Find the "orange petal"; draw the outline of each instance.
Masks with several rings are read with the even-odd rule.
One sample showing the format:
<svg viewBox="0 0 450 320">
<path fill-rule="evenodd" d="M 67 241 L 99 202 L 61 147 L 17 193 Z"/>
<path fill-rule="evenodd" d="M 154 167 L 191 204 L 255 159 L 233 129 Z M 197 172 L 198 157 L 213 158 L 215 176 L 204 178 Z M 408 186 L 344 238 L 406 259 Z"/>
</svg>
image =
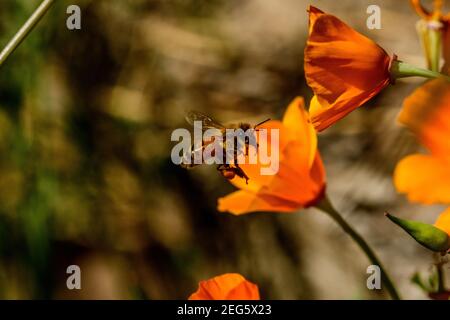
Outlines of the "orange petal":
<svg viewBox="0 0 450 320">
<path fill-rule="evenodd" d="M 312 29 L 312 27 L 317 19 L 320 15 L 324 14 L 324 12 L 317 8 L 313 6 L 309 6 L 308 13 L 309 11 L 309 34 L 311 33 Z"/>
<path fill-rule="evenodd" d="M 436 227 L 444 231 L 450 236 L 450 208 L 447 208 L 438 218 L 435 224 Z"/>
<path fill-rule="evenodd" d="M 317 148 L 317 136 L 314 128 L 310 120 L 308 112 L 306 111 L 303 98 L 297 96 L 288 107 L 283 117 L 283 123 L 290 131 L 300 145 L 298 146 L 299 150 L 302 150 L 302 155 L 305 155 L 305 158 L 298 158 L 298 162 L 303 163 L 304 159 L 310 168 L 314 160 Z"/>
<path fill-rule="evenodd" d="M 402 112 L 399 117 L 399 121 L 407 126 L 416 134 L 424 145 L 435 155 L 446 158 L 450 157 L 450 120 L 450 83 L 443 79 L 436 79 L 427 82 L 422 86 L 414 91 L 409 97 L 404 100 Z"/>
<path fill-rule="evenodd" d="M 312 166 L 310 172 L 310 176 L 312 180 L 315 184 L 321 188 L 321 193 L 323 194 L 325 190 L 326 182 L 326 175 L 324 166 L 319 152 L 316 152 L 316 155 Z"/>
<path fill-rule="evenodd" d="M 326 14 L 320 14 L 312 19 L 313 23 L 305 51 L 305 74 L 308 84 L 313 90 L 321 107 L 310 110 L 311 119 L 317 131 L 322 131 L 373 97 L 389 84 L 389 69 L 390 59 L 386 52 L 374 42 L 360 34 L 332 15 Z"/>
<path fill-rule="evenodd" d="M 258 300 L 260 299 L 258 287 L 254 284 L 245 279 L 242 275 L 234 273 L 227 273 L 205 281 L 200 281 L 198 290 L 189 297 L 189 300 Z"/>
<path fill-rule="evenodd" d="M 242 282 L 229 292 L 228 297 L 227 295 L 227 300 L 260 300 L 260 297 L 258 287 L 254 284 L 248 281 L 243 281 L 245 282 Z"/>
<path fill-rule="evenodd" d="M 249 178 L 248 185 L 244 179 L 237 177 L 231 180 L 231 183 L 238 188 L 255 192 L 257 192 L 261 187 L 270 183 L 270 180 L 274 177 L 271 175 L 262 175 L 261 170 L 264 166 L 258 160 L 256 164 L 249 164 L 249 157 L 245 157 L 245 164 L 240 164 L 240 166 Z M 272 150 L 270 143 L 271 139 L 271 129 L 278 129 L 279 135 L 279 152 L 281 153 L 284 148 L 286 148 L 288 142 L 293 138 L 283 124 L 279 121 L 272 120 L 260 126 L 259 129 L 267 129 L 267 137 L 268 143 L 267 145 L 268 153 L 271 154 Z M 258 141 L 260 144 L 259 151 L 257 151 L 253 148 L 249 149 L 249 153 L 257 152 L 261 151 L 263 146 L 264 142 Z M 259 154 L 258 157 L 259 160 Z"/>
<path fill-rule="evenodd" d="M 218 204 L 218 210 L 223 212 L 226 211 L 238 215 L 253 212 L 292 212 L 315 204 L 323 196 L 325 187 L 325 171 L 319 153 L 316 153 L 316 157 L 310 170 L 301 172 L 296 170 L 292 163 L 289 167 L 285 161 L 281 163 L 279 172 L 273 176 L 269 184 L 263 187 L 257 192 L 242 190 L 232 193 L 225 197 L 219 199 Z"/>
<path fill-rule="evenodd" d="M 398 163 L 394 173 L 394 184 L 399 192 L 407 194 L 409 200 L 413 202 L 418 202 L 426 204 L 439 203 L 450 203 L 450 167 L 449 163 L 441 159 L 430 156 L 422 155 L 412 155 L 403 159 Z"/>
<path fill-rule="evenodd" d="M 278 173 L 274 176 L 269 185 L 265 186 L 259 191 L 258 195 L 272 196 L 292 202 L 301 204 L 301 207 L 307 207 L 318 200 L 323 194 L 325 175 L 320 157 L 317 152 L 311 168 L 301 167 L 297 160 L 298 148 L 294 145 L 291 147 L 286 148 L 283 161 L 281 161 Z M 312 172 L 317 173 L 316 175 L 312 175 Z"/>
<path fill-rule="evenodd" d="M 297 210 L 302 207 L 301 204 L 288 201 L 288 200 L 279 198 L 275 196 L 265 195 L 258 195 L 249 191 L 239 190 L 241 191 L 236 191 L 224 197 L 218 199 L 218 210 L 222 212 L 229 212 L 235 215 L 240 215 L 253 212 L 292 212 Z"/>
</svg>

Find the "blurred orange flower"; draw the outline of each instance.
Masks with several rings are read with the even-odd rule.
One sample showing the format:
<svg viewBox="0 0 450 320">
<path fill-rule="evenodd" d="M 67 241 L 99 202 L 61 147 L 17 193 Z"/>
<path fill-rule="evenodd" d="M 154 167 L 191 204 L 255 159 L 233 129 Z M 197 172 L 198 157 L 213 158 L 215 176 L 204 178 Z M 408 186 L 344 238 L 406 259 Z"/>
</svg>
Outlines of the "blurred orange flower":
<svg viewBox="0 0 450 320">
<path fill-rule="evenodd" d="M 242 179 L 236 178 L 230 182 L 241 190 L 232 193 L 218 200 L 218 211 L 226 211 L 238 215 L 256 211 L 267 211 L 290 212 L 313 205 L 322 199 L 325 188 L 325 173 L 321 158 L 317 148 L 317 138 L 316 133 L 309 119 L 308 113 L 305 109 L 303 98 L 298 97 L 288 106 L 282 121 L 270 121 L 258 128 L 263 129 L 268 129 L 268 136 L 270 136 L 270 129 L 279 129 L 279 165 L 278 172 L 273 175 L 261 175 L 260 170 L 262 166 L 261 163 L 253 164 L 241 164 L 242 168 L 250 178 L 247 185 Z"/>
<path fill-rule="evenodd" d="M 450 208 L 448 208 L 442 213 L 441 213 L 437 220 L 435 224 L 435 228 L 436 227 L 447 233 L 450 237 Z"/>
<path fill-rule="evenodd" d="M 311 103 L 310 110 L 311 120 L 318 131 L 324 130 L 370 99 L 377 94 L 390 83 L 390 75 L 389 71 L 391 60 L 387 53 L 379 46 L 375 42 L 355 31 L 333 15 L 327 14 L 310 5 L 309 12 L 309 36 L 305 50 L 304 68 L 307 82 L 314 92 L 315 96 Z"/>
<path fill-rule="evenodd" d="M 227 273 L 229 274 L 224 274 L 205 281 L 200 281 L 198 290 L 189 297 L 189 300 L 260 300 L 259 291 L 257 285 L 254 284 L 245 279 L 242 275 L 234 273 Z"/>
<path fill-rule="evenodd" d="M 450 204 L 450 83 L 443 79 L 437 79 L 428 82 L 417 90 L 404 101 L 404 106 L 398 120 L 410 128 L 425 147 L 430 151 L 429 155 L 418 154 L 407 156 L 398 163 L 394 173 L 394 184 L 399 192 L 407 194 L 410 201 L 428 204 L 437 203 Z"/>
<path fill-rule="evenodd" d="M 403 108 L 398 120 L 407 126 L 417 137 L 422 144 L 429 150 L 431 154 L 416 154 L 405 157 L 398 163 L 394 173 L 394 183 L 398 191 L 406 194 L 410 201 L 428 204 L 438 203 L 445 204 L 450 204 L 450 83 L 444 79 L 430 80 L 412 93 L 404 102 Z M 450 235 L 450 208 L 442 213 L 436 221 L 435 226 Z"/>
</svg>

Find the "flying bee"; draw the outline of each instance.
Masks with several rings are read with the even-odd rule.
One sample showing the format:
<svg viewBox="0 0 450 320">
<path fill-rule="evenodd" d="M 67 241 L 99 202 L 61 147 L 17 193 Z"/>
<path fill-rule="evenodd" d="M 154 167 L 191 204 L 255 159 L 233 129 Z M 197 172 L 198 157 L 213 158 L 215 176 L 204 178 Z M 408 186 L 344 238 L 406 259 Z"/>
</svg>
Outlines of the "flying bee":
<svg viewBox="0 0 450 320">
<path fill-rule="evenodd" d="M 201 164 L 193 162 L 196 156 L 203 155 L 203 151 L 212 143 L 220 143 L 220 147 L 222 151 L 221 163 L 216 167 L 223 177 L 230 180 L 237 176 L 246 180 L 246 183 L 248 183 L 249 178 L 239 165 L 238 157 L 244 153 L 248 157 L 250 144 L 258 148 L 255 133 L 259 129 L 257 128 L 271 119 L 267 119 L 253 126 L 247 123 L 231 124 L 227 126 L 223 125 L 209 117 L 201 113 L 195 111 L 191 111 L 186 114 L 186 119 L 188 123 L 195 127 L 195 122 L 201 122 L 203 132 L 209 129 L 213 129 L 217 130 L 217 135 L 212 137 L 209 142 L 202 139 L 201 146 L 192 145 L 191 150 L 183 156 L 184 161 L 180 165 L 185 168 L 192 168 Z M 211 154 L 212 157 L 221 157 L 213 152 Z M 226 160 L 232 158 L 232 163 Z M 228 143 L 232 141 L 232 146 Z M 245 148 L 245 153 L 241 150 Z M 235 129 L 238 133 L 236 136 Z"/>
</svg>

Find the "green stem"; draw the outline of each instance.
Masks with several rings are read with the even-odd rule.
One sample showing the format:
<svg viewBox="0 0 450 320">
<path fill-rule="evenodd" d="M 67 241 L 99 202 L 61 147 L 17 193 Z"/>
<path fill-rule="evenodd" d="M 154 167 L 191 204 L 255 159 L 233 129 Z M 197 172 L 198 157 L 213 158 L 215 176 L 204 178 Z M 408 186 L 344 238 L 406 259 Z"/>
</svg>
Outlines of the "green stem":
<svg viewBox="0 0 450 320">
<path fill-rule="evenodd" d="M 437 292 L 440 293 L 444 292 L 446 291 L 445 286 L 444 270 L 443 270 L 445 263 L 446 262 L 440 261 L 436 264 L 438 280 L 438 285 Z"/>
<path fill-rule="evenodd" d="M 430 60 L 431 64 L 430 66 L 432 71 L 434 71 L 438 72 L 439 70 L 441 53 L 442 49 L 441 46 L 442 38 L 442 30 L 438 29 L 430 29 L 429 32 Z M 441 22 L 436 22 L 439 23 Z"/>
<path fill-rule="evenodd" d="M 442 265 L 439 265 L 437 266 L 438 270 L 438 293 L 443 292 L 445 291 L 444 280 L 444 274 L 442 269 Z"/>
<path fill-rule="evenodd" d="M 364 239 L 348 224 L 336 210 L 333 206 L 329 200 L 327 196 L 325 196 L 320 203 L 317 204 L 316 207 L 329 215 L 358 245 L 364 252 L 373 265 L 379 266 L 381 273 L 382 281 L 393 299 L 396 300 L 400 300 L 400 297 L 394 285 L 389 276 L 385 270 L 383 266 L 373 251 Z"/>
<path fill-rule="evenodd" d="M 400 78 L 411 77 L 415 76 L 433 79 L 436 78 L 444 78 L 450 81 L 450 77 L 445 75 L 438 72 L 425 69 L 416 67 L 398 60 L 393 60 L 392 64 L 390 69 L 391 77 L 395 79 Z"/>
<path fill-rule="evenodd" d="M 43 0 L 39 7 L 38 7 L 25 23 L 8 43 L 5 47 L 0 53 L 0 65 L 1 67 L 8 58 L 21 43 L 32 30 L 45 14 L 55 1 L 53 0 Z"/>
</svg>

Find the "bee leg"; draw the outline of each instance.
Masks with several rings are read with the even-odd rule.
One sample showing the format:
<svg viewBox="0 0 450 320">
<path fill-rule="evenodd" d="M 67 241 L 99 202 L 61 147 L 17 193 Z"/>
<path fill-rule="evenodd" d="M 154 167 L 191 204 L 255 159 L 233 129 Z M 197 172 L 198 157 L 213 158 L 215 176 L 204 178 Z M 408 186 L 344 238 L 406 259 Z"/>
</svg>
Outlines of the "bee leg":
<svg viewBox="0 0 450 320">
<path fill-rule="evenodd" d="M 234 170 L 236 174 L 237 175 L 242 178 L 246 180 L 246 184 L 248 184 L 248 182 L 249 178 L 238 164 L 235 164 L 235 166 Z"/>
<path fill-rule="evenodd" d="M 255 156 L 258 152 L 259 146 L 258 139 L 257 141 L 255 137 L 255 145 L 254 143 L 255 149 Z"/>
</svg>

